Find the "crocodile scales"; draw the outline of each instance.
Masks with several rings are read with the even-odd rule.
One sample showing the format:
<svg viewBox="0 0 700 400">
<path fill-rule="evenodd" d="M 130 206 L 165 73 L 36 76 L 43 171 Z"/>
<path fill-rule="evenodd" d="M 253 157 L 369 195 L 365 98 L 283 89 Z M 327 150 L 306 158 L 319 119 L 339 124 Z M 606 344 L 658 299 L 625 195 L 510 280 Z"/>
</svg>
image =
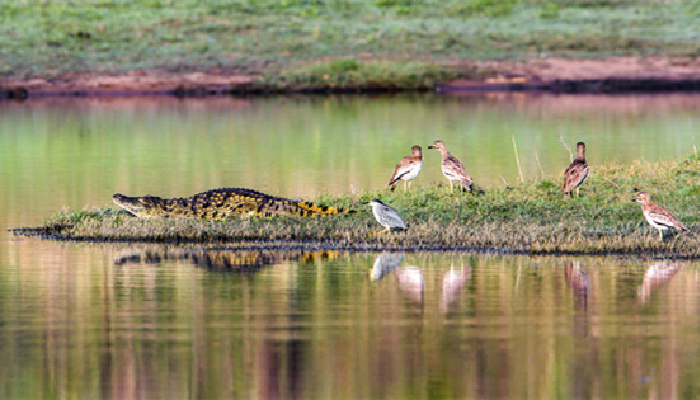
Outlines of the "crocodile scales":
<svg viewBox="0 0 700 400">
<path fill-rule="evenodd" d="M 293 215 L 305 217 L 321 215 L 335 215 L 351 212 L 340 208 L 329 206 L 319 206 L 312 203 L 268 195 L 251 189 L 241 188 L 220 188 L 202 192 L 186 198 L 164 198 L 153 196 L 130 197 L 117 193 L 113 195 L 113 202 L 138 217 L 146 218 L 151 217 L 195 217 L 206 219 L 222 220 L 231 217 Z"/>
</svg>

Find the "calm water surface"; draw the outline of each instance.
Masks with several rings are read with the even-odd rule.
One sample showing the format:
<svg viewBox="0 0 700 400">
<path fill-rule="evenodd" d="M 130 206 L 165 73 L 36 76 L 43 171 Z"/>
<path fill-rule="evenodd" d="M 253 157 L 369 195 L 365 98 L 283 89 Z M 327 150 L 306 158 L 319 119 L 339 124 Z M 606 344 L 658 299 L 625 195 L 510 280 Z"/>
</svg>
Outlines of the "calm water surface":
<svg viewBox="0 0 700 400">
<path fill-rule="evenodd" d="M 112 193 L 182 196 L 215 187 L 241 185 L 292 198 L 383 188 L 395 164 L 415 144 L 425 145 L 442 138 L 479 184 L 494 187 L 517 178 L 512 142 L 514 136 L 526 179 L 558 176 L 570 159 L 559 140 L 561 136 L 571 148 L 578 139 L 588 143 L 590 164 L 674 159 L 687 156 L 696 142 L 700 116 L 700 96 L 596 97 L 493 95 L 436 96 L 153 100 L 109 99 L 0 102 L 0 365 L 0 398 L 642 398 L 700 398 L 700 262 L 419 253 L 357 254 L 333 252 L 265 251 L 143 245 L 59 243 L 8 236 L 7 227 L 38 224 L 61 208 L 108 207 Z M 434 185 L 441 181 L 438 153 L 426 153 L 425 169 L 415 185 Z"/>
<path fill-rule="evenodd" d="M 453 254 L 369 254 L 231 251 L 148 246 L 66 244 L 21 240 L 8 244 L 8 260 L 0 270 L 0 348 L 4 357 L 0 372 L 0 391 L 7 398 L 73 397 L 92 398 L 407 398 L 697 398 L 700 394 L 700 263 L 646 262 L 599 258 L 546 258 Z"/>
</svg>

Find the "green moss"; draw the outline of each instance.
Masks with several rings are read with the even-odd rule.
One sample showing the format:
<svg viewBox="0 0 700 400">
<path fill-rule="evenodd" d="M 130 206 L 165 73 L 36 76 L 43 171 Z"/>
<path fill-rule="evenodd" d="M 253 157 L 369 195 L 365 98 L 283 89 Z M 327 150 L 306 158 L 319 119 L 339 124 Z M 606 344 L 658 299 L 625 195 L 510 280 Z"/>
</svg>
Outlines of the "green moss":
<svg viewBox="0 0 700 400">
<path fill-rule="evenodd" d="M 681 171 L 700 172 L 700 163 L 695 157 L 681 162 L 665 163 L 637 163 L 594 168 L 590 178 L 581 188 L 582 197 L 564 200 L 555 181 L 545 180 L 499 189 L 478 189 L 468 194 L 442 186 L 410 192 L 371 191 L 354 196 L 318 198 L 315 202 L 355 209 L 357 213 L 345 216 L 311 218 L 287 217 L 231 219 L 223 222 L 168 218 L 139 219 L 113 210 L 90 210 L 65 212 L 51 218 L 41 233 L 51 232 L 58 239 L 197 242 L 217 241 L 274 243 L 279 241 L 313 243 L 318 246 L 352 249 L 472 249 L 535 253 L 640 253 L 656 256 L 700 258 L 700 243 L 697 236 L 700 199 L 696 176 Z M 656 233 L 644 220 L 639 206 L 629 201 L 635 188 L 648 191 L 654 200 L 671 211 L 690 229 L 689 233 L 667 233 L 666 241 L 660 242 Z M 373 233 L 381 229 L 364 202 L 377 196 L 398 210 L 409 224 L 409 231 L 378 236 Z"/>
</svg>

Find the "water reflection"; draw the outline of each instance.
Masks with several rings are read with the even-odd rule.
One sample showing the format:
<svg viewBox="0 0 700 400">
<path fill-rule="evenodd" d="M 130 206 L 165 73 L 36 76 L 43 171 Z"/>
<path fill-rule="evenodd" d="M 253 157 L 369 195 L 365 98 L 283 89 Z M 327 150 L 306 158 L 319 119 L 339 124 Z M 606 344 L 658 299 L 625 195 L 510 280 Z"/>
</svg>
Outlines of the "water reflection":
<svg viewBox="0 0 700 400">
<path fill-rule="evenodd" d="M 414 266 L 406 266 L 395 270 L 396 279 L 398 286 L 406 297 L 418 305 L 423 305 L 424 285 L 424 278 L 422 269 Z"/>
<path fill-rule="evenodd" d="M 130 249 L 120 252 L 114 259 L 114 265 L 135 264 L 159 264 L 165 261 L 187 262 L 199 266 L 224 271 L 253 271 L 264 266 L 294 261 L 303 264 L 322 259 L 336 259 L 340 252 L 333 250 L 270 249 L 212 249 L 184 248 L 164 246 L 151 246 L 139 249 Z"/>
<path fill-rule="evenodd" d="M 586 311 L 588 307 L 588 296 L 590 284 L 590 277 L 581 268 L 581 264 L 578 260 L 574 262 L 569 262 L 565 264 L 564 273 L 564 278 L 567 284 L 567 286 L 571 288 L 575 299 L 576 308 L 581 311 Z"/>
<path fill-rule="evenodd" d="M 402 263 L 405 257 L 405 253 L 399 253 L 383 252 L 377 256 L 374 262 L 373 267 L 371 273 L 371 278 L 373 281 L 377 281 L 392 271 Z"/>
<path fill-rule="evenodd" d="M 463 289 L 467 281 L 471 276 L 471 266 L 455 268 L 453 264 L 451 264 L 450 269 L 443 275 L 442 282 L 442 293 L 440 305 L 441 312 L 447 312 L 450 305 L 456 301 L 463 294 Z"/>
<path fill-rule="evenodd" d="M 424 304 L 425 280 L 424 268 L 411 265 L 400 267 L 405 258 L 405 253 L 383 252 L 376 257 L 370 274 L 372 281 L 376 282 L 390 274 L 394 274 L 396 285 L 405 297 L 415 304 L 420 305 Z M 449 269 L 441 274 L 441 282 L 439 308 L 443 313 L 448 311 L 449 306 L 462 296 L 464 286 L 471 275 L 471 267 L 462 265 L 456 269 L 452 261 Z"/>
<path fill-rule="evenodd" d="M 0 267 L 0 388 L 4 398 L 568 398 L 683 398 L 700 392 L 700 288 L 697 262 L 678 263 L 678 268 L 661 263 L 653 268 L 676 272 L 665 283 L 664 296 L 651 284 L 652 301 L 641 305 L 637 292 L 650 263 L 628 260 L 426 253 L 340 254 L 306 257 L 292 251 L 279 255 L 214 255 L 225 249 L 191 247 L 61 244 L 21 240 L 11 242 Z M 252 273 L 217 273 L 247 266 L 250 258 L 278 260 Z M 224 267 L 200 268 L 196 258 Z"/>
<path fill-rule="evenodd" d="M 642 303 L 646 303 L 650 299 L 652 292 L 669 281 L 674 277 L 680 268 L 680 263 L 664 261 L 652 263 L 645 272 L 642 283 L 637 291 L 638 296 Z"/>
</svg>

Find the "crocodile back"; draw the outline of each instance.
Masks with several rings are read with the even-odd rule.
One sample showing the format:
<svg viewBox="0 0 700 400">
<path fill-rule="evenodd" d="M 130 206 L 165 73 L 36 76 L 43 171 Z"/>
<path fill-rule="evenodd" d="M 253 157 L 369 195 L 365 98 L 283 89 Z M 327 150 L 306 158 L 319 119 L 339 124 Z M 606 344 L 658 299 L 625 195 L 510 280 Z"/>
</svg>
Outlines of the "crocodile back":
<svg viewBox="0 0 700 400">
<path fill-rule="evenodd" d="M 153 196 L 133 197 L 116 194 L 113 197 L 115 203 L 140 217 L 165 216 L 172 216 L 195 217 L 206 219 L 220 220 L 232 217 L 259 216 L 266 217 L 282 215 L 295 215 L 305 217 L 324 215 L 336 215 L 350 212 L 344 209 L 330 206 L 319 206 L 312 203 L 268 195 L 251 189 L 241 188 L 219 188 L 196 194 L 187 198 L 162 198 Z"/>
</svg>

